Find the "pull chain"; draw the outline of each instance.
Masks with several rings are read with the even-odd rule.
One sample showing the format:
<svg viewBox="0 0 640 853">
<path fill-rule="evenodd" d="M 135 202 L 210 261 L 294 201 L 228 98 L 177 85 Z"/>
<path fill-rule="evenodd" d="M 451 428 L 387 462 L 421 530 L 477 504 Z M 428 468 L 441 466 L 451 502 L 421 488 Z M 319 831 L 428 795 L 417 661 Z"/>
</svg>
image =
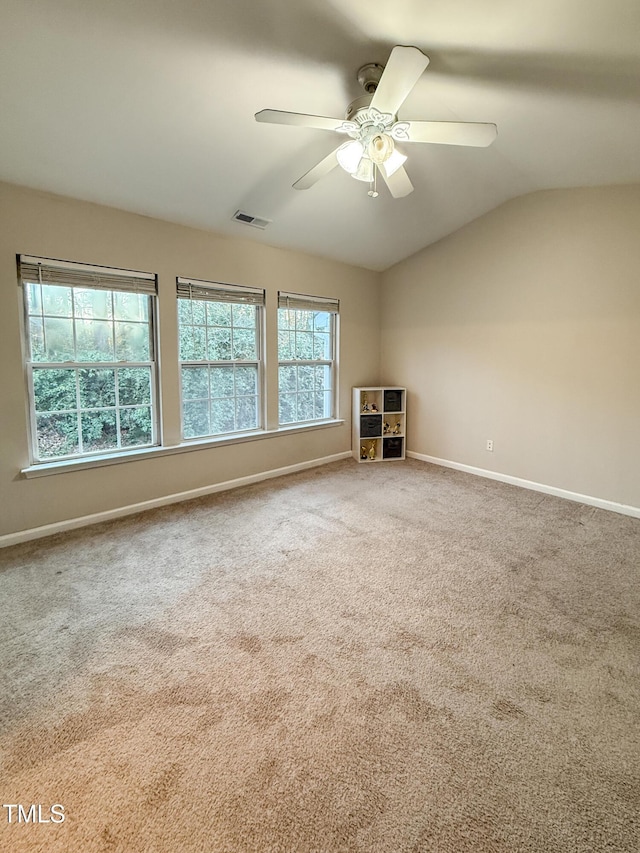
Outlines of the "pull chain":
<svg viewBox="0 0 640 853">
<path fill-rule="evenodd" d="M 374 164 L 373 173 L 373 179 L 370 184 L 370 188 L 368 192 L 368 196 L 374 198 L 378 197 L 377 186 L 377 174 L 378 168 Z"/>
</svg>

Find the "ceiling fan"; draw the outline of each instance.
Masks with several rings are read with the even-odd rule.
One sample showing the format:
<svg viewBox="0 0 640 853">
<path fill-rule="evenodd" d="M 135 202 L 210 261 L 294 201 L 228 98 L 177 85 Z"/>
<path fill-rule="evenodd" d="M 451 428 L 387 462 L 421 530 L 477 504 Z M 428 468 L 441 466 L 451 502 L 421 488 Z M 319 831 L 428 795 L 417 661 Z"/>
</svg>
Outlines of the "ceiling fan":
<svg viewBox="0 0 640 853">
<path fill-rule="evenodd" d="M 367 94 L 352 102 L 347 109 L 344 120 L 278 110 L 266 109 L 255 114 L 255 119 L 260 122 L 309 127 L 331 131 L 349 136 L 350 140 L 340 145 L 294 183 L 293 187 L 300 190 L 309 188 L 338 165 L 357 179 L 369 183 L 368 196 L 377 197 L 377 175 L 380 174 L 394 199 L 404 197 L 414 190 L 404 166 L 407 157 L 396 147 L 396 143 L 431 143 L 483 147 L 488 146 L 497 136 L 496 124 L 489 123 L 426 121 L 398 121 L 397 112 L 429 63 L 429 58 L 414 46 L 394 46 L 386 66 L 373 63 L 363 66 L 358 73 L 358 80 Z"/>
</svg>

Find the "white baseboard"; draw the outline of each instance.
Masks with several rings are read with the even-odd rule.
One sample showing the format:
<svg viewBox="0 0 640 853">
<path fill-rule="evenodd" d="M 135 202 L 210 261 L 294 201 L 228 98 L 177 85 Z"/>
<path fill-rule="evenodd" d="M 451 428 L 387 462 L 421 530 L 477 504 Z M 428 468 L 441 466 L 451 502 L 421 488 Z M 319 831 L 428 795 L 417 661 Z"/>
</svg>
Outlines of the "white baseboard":
<svg viewBox="0 0 640 853">
<path fill-rule="evenodd" d="M 587 495 L 577 493 L 551 486 L 534 482 L 504 474 L 426 455 L 407 450 L 407 456 L 412 458 L 479 476 L 547 494 L 629 516 L 640 518 L 640 507 L 629 506 Z"/>
<path fill-rule="evenodd" d="M 117 518 L 183 501 L 205 496 L 218 492 L 233 489 L 345 459 L 353 456 L 350 450 L 333 455 L 255 474 L 179 493 L 169 495 L 130 505 L 46 525 L 0 536 L 0 548 L 13 545 L 101 522 L 112 520 Z"/>
</svg>

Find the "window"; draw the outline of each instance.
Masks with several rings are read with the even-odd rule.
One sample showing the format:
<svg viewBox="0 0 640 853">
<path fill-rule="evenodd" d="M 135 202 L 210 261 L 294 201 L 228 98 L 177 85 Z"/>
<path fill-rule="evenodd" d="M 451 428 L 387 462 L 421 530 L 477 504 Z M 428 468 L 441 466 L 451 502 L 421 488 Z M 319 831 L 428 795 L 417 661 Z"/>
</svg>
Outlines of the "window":
<svg viewBox="0 0 640 853">
<path fill-rule="evenodd" d="M 156 377 L 153 325 L 156 278 L 152 275 L 21 256 L 20 273 L 24 291 L 26 324 L 26 363 L 29 392 L 33 459 L 35 463 L 124 451 L 133 448 L 157 444 Z"/>
<path fill-rule="evenodd" d="M 262 425 L 262 388 L 261 330 L 265 290 L 178 278 L 178 303 L 183 435 L 185 439 L 235 433 L 259 429 Z"/>
<path fill-rule="evenodd" d="M 279 424 L 284 425 L 329 419 L 336 416 L 335 400 L 336 396 L 336 329 L 339 304 L 337 300 L 280 292 L 279 296 L 278 322 L 279 396 Z"/>
</svg>

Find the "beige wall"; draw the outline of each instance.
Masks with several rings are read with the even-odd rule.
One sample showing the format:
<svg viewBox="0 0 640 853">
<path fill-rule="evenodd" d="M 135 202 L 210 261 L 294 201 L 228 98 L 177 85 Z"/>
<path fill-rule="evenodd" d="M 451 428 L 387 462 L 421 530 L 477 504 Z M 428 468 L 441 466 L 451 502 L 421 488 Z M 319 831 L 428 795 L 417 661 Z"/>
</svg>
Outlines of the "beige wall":
<svg viewBox="0 0 640 853">
<path fill-rule="evenodd" d="M 33 528 L 183 492 L 343 452 L 350 449 L 350 390 L 353 385 L 375 383 L 378 377 L 379 275 L 354 267 L 239 239 L 233 239 L 107 208 L 0 183 L 0 361 L 2 397 L 0 412 L 0 535 Z M 29 464 L 25 391 L 20 339 L 21 294 L 16 281 L 16 254 L 27 254 L 158 273 L 162 412 L 165 444 L 175 445 L 180 441 L 175 284 L 176 275 L 263 287 L 267 290 L 268 411 L 272 427 L 277 419 L 277 358 L 275 325 L 278 289 L 337 297 L 341 300 L 340 414 L 347 422 L 340 426 L 114 465 L 25 480 L 19 471 Z"/>
<path fill-rule="evenodd" d="M 408 450 L 629 506 L 640 507 L 640 186 L 543 191 L 507 203 L 383 274 L 381 381 L 405 384 L 409 389 Z M 485 451 L 486 439 L 494 439 L 494 453 Z"/>
<path fill-rule="evenodd" d="M 0 360 L 2 399 L 0 410 L 0 536 L 212 485 L 349 450 L 350 444 L 350 388 L 357 384 L 397 383 L 409 387 L 408 450 L 640 508 L 640 186 L 539 192 L 508 203 L 383 274 L 381 312 L 378 303 L 379 275 L 349 266 L 0 183 Z M 20 349 L 20 292 L 16 282 L 15 255 L 24 253 L 159 273 L 163 431 L 166 445 L 179 443 L 180 419 L 178 389 L 175 277 L 179 275 L 266 287 L 268 303 L 269 408 L 272 422 L 276 411 L 275 299 L 278 288 L 334 296 L 341 299 L 340 408 L 344 426 L 25 480 L 19 471 L 28 464 L 25 389 Z M 382 359 L 376 343 L 382 317 Z M 496 443 L 493 454 L 484 449 L 487 437 Z"/>
</svg>

